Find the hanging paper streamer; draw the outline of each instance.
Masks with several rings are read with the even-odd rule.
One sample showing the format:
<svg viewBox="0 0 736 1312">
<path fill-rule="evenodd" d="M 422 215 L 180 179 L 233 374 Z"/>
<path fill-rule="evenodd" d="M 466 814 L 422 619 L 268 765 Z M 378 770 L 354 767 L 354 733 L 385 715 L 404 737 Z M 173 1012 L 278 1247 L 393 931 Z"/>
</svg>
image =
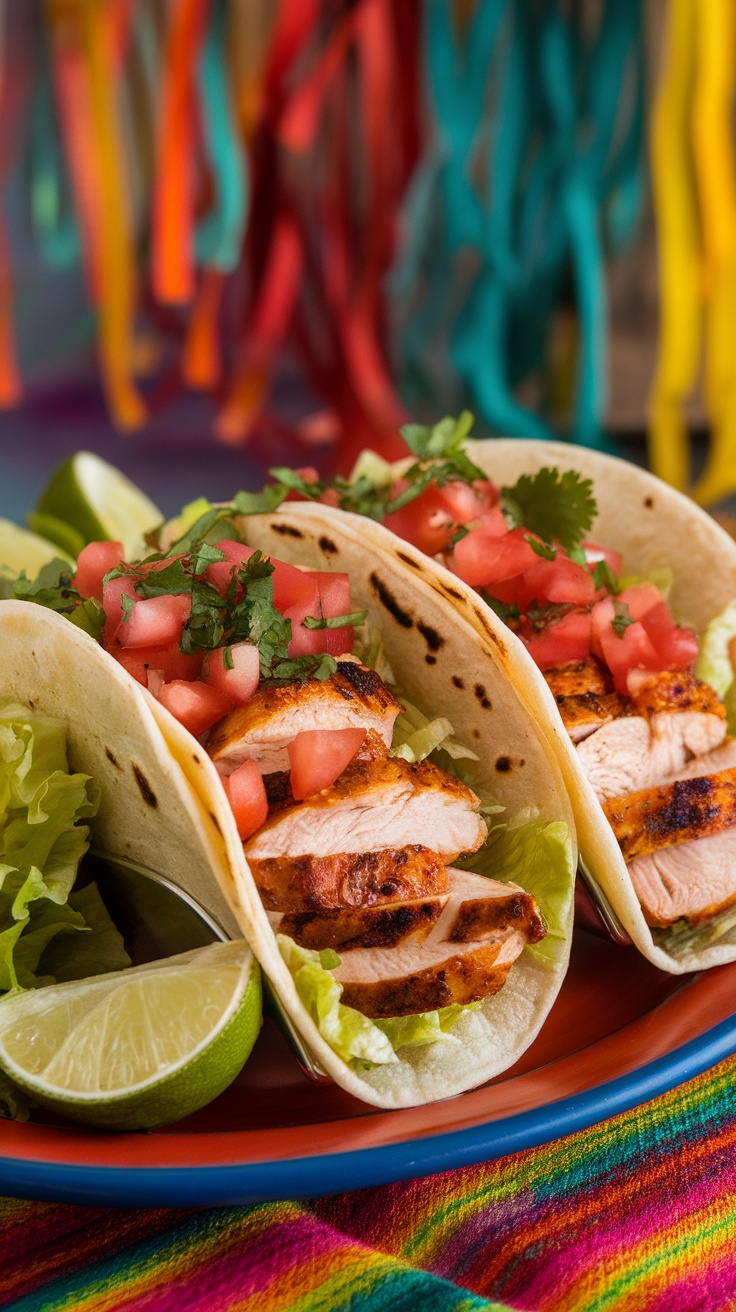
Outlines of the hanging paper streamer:
<svg viewBox="0 0 736 1312">
<path fill-rule="evenodd" d="M 469 404 L 487 431 L 606 445 L 607 259 L 632 237 L 648 183 L 643 162 L 645 71 L 641 0 L 601 0 L 595 5 L 553 0 L 139 0 L 45 0 L 30 55 L 8 39 L 0 46 L 1 177 L 22 168 L 38 251 L 51 271 L 80 262 L 96 327 L 101 376 L 111 415 L 122 430 L 135 429 L 182 387 L 205 389 L 212 399 L 214 432 L 221 441 L 287 448 L 298 464 L 303 447 L 328 442 L 334 466 L 346 468 L 364 444 L 393 456 L 403 450 L 397 429 L 409 412 L 432 414 Z M 736 488 L 736 173 L 731 116 L 736 68 L 733 0 L 669 0 L 666 49 L 651 118 L 652 184 L 659 231 L 661 330 L 650 402 L 652 464 L 671 482 L 686 487 L 691 463 L 685 406 L 701 375 L 714 443 L 697 495 L 708 501 Z M 17 400 L 20 388 L 13 333 L 12 240 L 5 241 L 0 214 L 0 405 Z M 278 381 L 297 361 L 303 382 L 300 399 L 281 414 Z M 16 130 L 20 84 L 27 87 L 24 133 Z"/>
</svg>

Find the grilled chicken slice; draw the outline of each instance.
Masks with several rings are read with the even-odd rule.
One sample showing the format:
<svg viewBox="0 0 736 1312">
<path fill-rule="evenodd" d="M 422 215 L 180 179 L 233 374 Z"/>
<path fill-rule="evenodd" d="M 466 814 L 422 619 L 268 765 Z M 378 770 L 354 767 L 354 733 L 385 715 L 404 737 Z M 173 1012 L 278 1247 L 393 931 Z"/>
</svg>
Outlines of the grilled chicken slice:
<svg viewBox="0 0 736 1312">
<path fill-rule="evenodd" d="M 607 801 L 603 808 L 627 862 L 664 848 L 720 833 L 736 823 L 736 767 L 711 775 L 700 775 L 684 778 Z"/>
<path fill-rule="evenodd" d="M 584 661 L 576 664 L 569 664 L 544 672 L 544 677 L 554 696 L 577 696 L 590 694 L 601 695 L 609 693 L 613 690 L 613 681 L 608 669 L 592 655 Z"/>
<path fill-rule="evenodd" d="M 736 900 L 736 827 L 721 833 L 664 849 L 635 859 L 629 867 L 629 873 L 646 921 L 650 926 L 666 927 L 682 917 L 695 924 L 723 909 Z"/>
<path fill-rule="evenodd" d="M 261 684 L 248 704 L 233 711 L 214 727 L 207 744 L 207 750 L 221 774 L 228 775 L 247 760 L 256 760 L 263 775 L 290 769 L 287 747 L 299 732 L 360 727 L 378 733 L 386 747 L 390 746 L 394 722 L 401 709 L 400 704 L 377 674 L 354 660 L 340 660 L 336 673 L 325 680 L 294 681 L 278 686 Z"/>
<path fill-rule="evenodd" d="M 423 844 L 449 863 L 462 852 L 476 851 L 486 839 L 487 827 L 478 813 L 479 800 L 470 789 L 426 760 L 411 764 L 399 758 L 357 756 L 353 759 L 334 784 L 300 803 L 277 810 L 244 846 L 249 862 L 309 854 L 316 858 L 342 853 L 367 853 L 389 848 L 403 848 L 420 834 Z"/>
<path fill-rule="evenodd" d="M 330 947 L 339 951 L 359 947 L 391 947 L 410 938 L 415 942 L 426 941 L 428 946 L 441 942 L 487 941 L 504 937 L 514 930 L 523 932 L 527 942 L 537 942 L 545 935 L 545 928 L 535 900 L 516 885 L 504 884 L 465 871 L 449 869 L 449 893 L 385 905 L 379 904 L 349 910 L 281 915 L 272 913 L 270 917 L 274 931 L 286 934 L 302 946 L 315 949 Z"/>
<path fill-rule="evenodd" d="M 638 714 L 650 718 L 664 712 L 696 712 L 713 715 L 724 721 L 726 717 L 725 707 L 715 690 L 708 684 L 699 679 L 690 671 L 667 671 L 656 673 L 640 670 L 634 670 L 629 674 L 627 682 L 630 695 Z"/>
<path fill-rule="evenodd" d="M 506 938 L 490 942 L 472 942 L 454 946 L 443 942 L 430 949 L 426 944 L 412 942 L 392 948 L 358 948 L 343 954 L 333 976 L 343 985 L 342 1002 L 375 1019 L 410 1015 L 440 1008 L 456 1003 L 464 1005 L 492 995 L 503 986 L 511 966 L 526 945 L 524 935 L 516 930 Z"/>
<path fill-rule="evenodd" d="M 665 779 L 676 777 L 691 758 L 704 755 L 719 746 L 726 734 L 726 721 L 715 713 L 694 710 L 677 713 L 657 712 L 648 719 L 640 715 L 620 717 L 603 726 L 577 746 L 577 751 L 588 778 L 599 799 L 603 801 L 654 785 Z"/>
<path fill-rule="evenodd" d="M 303 912 L 291 913 L 269 912 L 269 919 L 274 932 L 287 935 L 302 947 L 313 949 L 331 948 L 340 951 L 356 948 L 391 947 L 410 939 L 414 942 L 423 942 L 440 917 L 449 900 L 449 892 L 433 896 L 386 904 L 380 903 L 333 911 Z"/>
<path fill-rule="evenodd" d="M 727 737 L 721 746 L 703 756 L 696 757 L 689 761 L 673 778 L 665 778 L 661 782 L 667 784 L 675 781 L 675 778 L 680 779 L 694 778 L 703 775 L 711 775 L 736 767 L 736 737 Z"/>
<path fill-rule="evenodd" d="M 616 691 L 603 694 L 589 693 L 573 696 L 557 694 L 555 699 L 565 727 L 573 743 L 577 744 L 594 733 L 605 724 L 618 717 L 631 714 L 631 704 Z"/>
<path fill-rule="evenodd" d="M 307 855 L 292 857 L 288 856 L 259 860 L 249 857 L 249 864 L 266 910 L 300 914 L 360 908 L 433 898 L 448 891 L 449 883 L 447 868 L 439 855 L 419 844 L 399 848 L 321 856 Z"/>
</svg>

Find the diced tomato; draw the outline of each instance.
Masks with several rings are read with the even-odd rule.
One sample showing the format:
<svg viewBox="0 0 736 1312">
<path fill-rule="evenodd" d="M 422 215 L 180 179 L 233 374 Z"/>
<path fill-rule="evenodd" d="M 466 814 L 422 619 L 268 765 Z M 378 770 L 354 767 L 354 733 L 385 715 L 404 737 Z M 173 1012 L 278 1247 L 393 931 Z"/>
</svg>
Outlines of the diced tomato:
<svg viewBox="0 0 736 1312">
<path fill-rule="evenodd" d="M 365 730 L 360 728 L 344 728 L 346 729 L 305 731 L 298 734 L 287 748 L 291 766 L 291 786 L 294 799 L 300 800 L 329 786 L 339 777 L 358 751 L 365 737 Z"/>
<path fill-rule="evenodd" d="M 384 517 L 383 522 L 385 527 L 423 552 L 432 556 L 446 549 L 453 531 L 453 517 L 442 498 L 440 490 L 435 487 L 431 487 L 403 507 Z M 392 489 L 392 496 L 396 497 L 406 485 L 403 480 Z"/>
<path fill-rule="evenodd" d="M 620 577 L 622 566 L 622 554 L 611 549 L 586 540 L 582 545 L 586 561 L 591 566 L 600 561 L 605 561 L 616 576 Z"/>
<path fill-rule="evenodd" d="M 686 669 L 691 667 L 697 659 L 699 648 L 697 636 L 693 631 L 681 626 L 673 625 L 667 630 L 656 630 L 647 620 L 643 623 L 665 669 Z"/>
<path fill-rule="evenodd" d="M 452 481 L 438 489 L 441 502 L 455 524 L 464 525 L 481 518 L 484 512 L 490 509 L 493 503 L 486 500 L 480 493 L 481 484 L 474 484 L 470 485 L 461 481 Z"/>
<path fill-rule="evenodd" d="M 136 601 L 132 609 L 119 625 L 115 639 L 124 647 L 131 648 L 154 646 L 165 646 L 179 641 L 183 627 L 191 612 L 191 596 L 187 594 L 157 596 Z"/>
<path fill-rule="evenodd" d="M 451 561 L 454 572 L 464 581 L 472 586 L 490 586 L 497 582 L 502 582 L 522 573 L 539 559 L 525 539 L 525 530 L 514 529 L 500 536 L 484 525 L 473 529 L 456 543 Z"/>
<path fill-rule="evenodd" d="M 319 588 L 312 572 L 304 571 L 272 557 L 271 562 L 274 568 L 273 578 L 275 607 L 284 614 L 287 609 L 304 607 L 304 615 L 319 616 Z"/>
<path fill-rule="evenodd" d="M 132 598 L 137 602 L 139 599 L 135 590 L 136 575 L 124 575 L 110 581 L 104 585 L 102 602 L 106 617 L 102 640 L 103 646 L 108 648 L 112 645 L 123 617 L 122 596 L 126 595 Z"/>
<path fill-rule="evenodd" d="M 260 673 L 259 654 L 257 646 L 246 642 L 239 642 L 229 648 L 234 668 L 227 668 L 224 662 L 224 648 L 209 653 L 203 678 L 208 684 L 229 696 L 237 706 L 244 705 L 251 699 L 258 685 Z"/>
<path fill-rule="evenodd" d="M 231 710 L 233 706 L 232 699 L 217 689 L 205 683 L 175 680 L 163 684 L 158 693 L 158 700 L 189 732 L 196 736 L 202 734 Z"/>
<path fill-rule="evenodd" d="M 643 582 L 624 589 L 616 600 L 627 605 L 632 619 L 636 621 L 642 620 L 652 611 L 661 606 L 666 604 L 657 588 L 651 582 Z"/>
<path fill-rule="evenodd" d="M 350 581 L 348 574 L 339 572 L 332 573 L 324 571 L 310 571 L 310 575 L 316 583 L 319 591 L 319 599 L 324 617 L 332 618 L 351 613 Z"/>
<path fill-rule="evenodd" d="M 123 546 L 121 542 L 92 542 L 86 545 L 79 554 L 73 584 L 83 598 L 94 598 L 101 603 L 103 599 L 103 577 L 122 563 L 123 557 Z"/>
<path fill-rule="evenodd" d="M 533 565 L 525 571 L 520 581 L 517 595 L 515 599 L 522 610 L 534 600 L 583 606 L 590 606 L 595 599 L 596 591 L 594 581 L 588 571 L 565 556 L 561 551 L 553 561 L 537 557 Z"/>
<path fill-rule="evenodd" d="M 165 647 L 124 648 L 114 641 L 108 649 L 110 654 L 140 683 L 151 688 L 149 671 L 156 670 L 162 673 L 165 681 L 182 680 L 192 681 L 197 679 L 201 671 L 203 660 L 203 653 L 184 654 L 179 650 L 178 639 Z"/>
<path fill-rule="evenodd" d="M 590 612 L 583 610 L 575 610 L 548 624 L 540 633 L 525 641 L 529 653 L 541 669 L 552 669 L 566 664 L 583 662 L 590 654 L 591 628 Z"/>
<path fill-rule="evenodd" d="M 252 834 L 265 822 L 268 812 L 268 803 L 262 776 L 255 761 L 246 761 L 231 774 L 221 779 L 232 810 L 240 838 L 244 840 Z"/>
<path fill-rule="evenodd" d="M 225 597 L 231 582 L 233 569 L 238 570 L 249 558 L 253 553 L 253 548 L 232 540 L 224 539 L 215 544 L 216 548 L 224 553 L 226 559 L 208 566 L 204 572 L 204 579 Z"/>
<path fill-rule="evenodd" d="M 284 611 L 285 618 L 292 620 L 292 638 L 288 647 L 289 657 L 293 659 L 303 655 L 311 655 L 327 653 L 336 657 L 351 652 L 354 640 L 354 630 L 352 626 L 345 626 L 335 629 L 307 629 L 302 622 L 306 615 L 301 607 L 294 607 Z"/>
</svg>

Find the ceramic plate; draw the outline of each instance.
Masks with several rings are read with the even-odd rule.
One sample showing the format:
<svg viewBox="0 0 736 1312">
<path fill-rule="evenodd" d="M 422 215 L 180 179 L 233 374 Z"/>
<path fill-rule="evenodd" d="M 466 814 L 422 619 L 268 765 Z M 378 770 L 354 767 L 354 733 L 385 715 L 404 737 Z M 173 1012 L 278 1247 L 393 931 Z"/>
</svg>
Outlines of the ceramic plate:
<svg viewBox="0 0 736 1312">
<path fill-rule="evenodd" d="M 268 1020 L 242 1076 L 215 1103 L 183 1121 L 149 1134 L 115 1135 L 74 1128 L 60 1121 L 0 1122 L 0 1193 L 63 1201 L 149 1206 L 226 1204 L 301 1197 L 376 1185 L 465 1166 L 544 1143 L 640 1104 L 694 1076 L 736 1050 L 736 963 L 694 976 L 668 976 L 637 954 L 579 927 L 576 931 L 570 971 L 552 1012 L 535 1043 L 512 1069 L 479 1089 L 431 1106 L 390 1112 L 371 1109 L 334 1086 L 315 1086 L 302 1074 L 278 1029 Z"/>
</svg>

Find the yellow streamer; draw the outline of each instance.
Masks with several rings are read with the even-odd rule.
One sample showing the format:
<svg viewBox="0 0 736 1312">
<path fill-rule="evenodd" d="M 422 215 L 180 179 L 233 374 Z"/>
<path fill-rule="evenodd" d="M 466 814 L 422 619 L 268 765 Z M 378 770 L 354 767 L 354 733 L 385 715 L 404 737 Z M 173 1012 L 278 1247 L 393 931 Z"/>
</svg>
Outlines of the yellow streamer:
<svg viewBox="0 0 736 1312">
<path fill-rule="evenodd" d="M 659 237 L 660 339 L 656 372 L 650 402 L 650 461 L 654 472 L 677 487 L 685 488 L 689 481 L 689 444 L 682 406 L 696 383 L 701 341 L 701 312 L 698 222 L 689 145 L 691 96 L 694 74 L 697 28 L 702 8 L 691 0 L 671 0 L 665 65 L 655 101 L 651 133 L 652 182 Z"/>
<path fill-rule="evenodd" d="M 104 29 L 105 9 L 95 0 L 48 0 L 48 12 L 51 23 L 60 25 L 77 39 L 85 64 L 91 108 L 96 171 L 100 193 L 102 223 L 97 234 L 100 283 L 99 290 L 99 347 L 103 381 L 110 409 L 115 422 L 125 430 L 140 427 L 147 418 L 146 408 L 132 380 L 133 360 L 132 335 L 135 306 L 135 264 L 129 228 L 130 224 L 123 173 L 123 142 L 115 104 L 116 84 L 114 61 Z"/>
<path fill-rule="evenodd" d="M 706 469 L 693 494 L 704 503 L 713 502 L 736 490 L 736 165 L 733 146 L 732 105 L 736 75 L 736 19 L 733 0 L 702 0 L 698 8 L 697 39 L 697 75 L 693 105 L 692 130 L 695 171 L 699 191 L 703 248 L 703 287 L 706 317 L 705 391 L 712 431 L 709 457 Z"/>
</svg>

